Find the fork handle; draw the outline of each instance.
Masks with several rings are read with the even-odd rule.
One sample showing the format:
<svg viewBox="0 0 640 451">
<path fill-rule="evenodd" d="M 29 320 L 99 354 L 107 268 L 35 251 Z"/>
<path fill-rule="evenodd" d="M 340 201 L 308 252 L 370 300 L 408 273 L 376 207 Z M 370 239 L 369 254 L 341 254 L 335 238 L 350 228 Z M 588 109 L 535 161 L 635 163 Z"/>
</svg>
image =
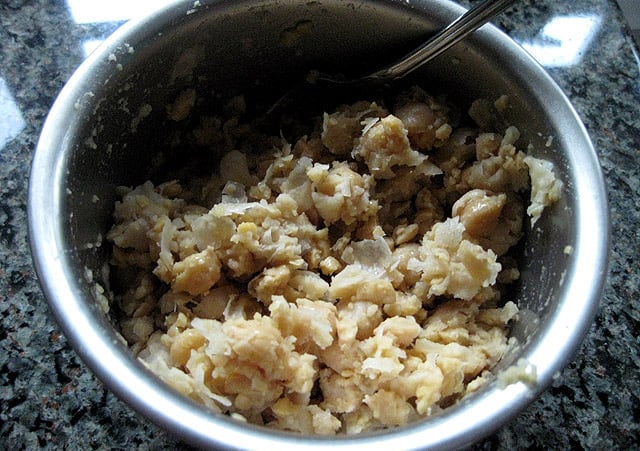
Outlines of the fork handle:
<svg viewBox="0 0 640 451">
<path fill-rule="evenodd" d="M 439 55 L 484 24 L 516 1 L 517 0 L 487 0 L 470 9 L 416 49 L 389 66 L 364 77 L 364 79 L 387 81 L 405 76 L 425 63 Z"/>
</svg>

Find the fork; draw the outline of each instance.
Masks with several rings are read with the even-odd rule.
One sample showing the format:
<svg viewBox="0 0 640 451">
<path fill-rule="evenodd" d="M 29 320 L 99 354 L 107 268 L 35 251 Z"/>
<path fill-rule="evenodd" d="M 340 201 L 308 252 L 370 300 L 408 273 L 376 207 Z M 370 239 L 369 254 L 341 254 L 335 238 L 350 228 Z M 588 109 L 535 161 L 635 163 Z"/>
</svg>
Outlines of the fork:
<svg viewBox="0 0 640 451">
<path fill-rule="evenodd" d="M 281 119 L 282 115 L 293 110 L 292 105 L 303 103 L 307 109 L 309 98 L 314 94 L 316 101 L 328 98 L 337 98 L 334 93 L 328 93 L 327 89 L 347 90 L 362 90 L 368 87 L 374 87 L 378 89 L 404 77 L 441 54 L 494 17 L 502 12 L 517 0 L 485 0 L 467 11 L 456 19 L 443 29 L 414 50 L 387 66 L 361 77 L 349 79 L 343 76 L 314 71 L 309 72 L 302 81 L 289 90 L 270 106 L 266 113 L 266 123 L 275 118 Z"/>
</svg>

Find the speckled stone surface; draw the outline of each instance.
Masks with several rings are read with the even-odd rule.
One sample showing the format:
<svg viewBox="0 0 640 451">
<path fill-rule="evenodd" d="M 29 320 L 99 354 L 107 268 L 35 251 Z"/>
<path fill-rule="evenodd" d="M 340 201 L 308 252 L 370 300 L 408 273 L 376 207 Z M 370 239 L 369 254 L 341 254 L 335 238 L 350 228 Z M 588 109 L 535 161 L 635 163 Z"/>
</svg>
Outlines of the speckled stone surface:
<svg viewBox="0 0 640 451">
<path fill-rule="evenodd" d="M 79 360 L 52 319 L 34 273 L 28 246 L 26 208 L 29 166 L 43 120 L 57 93 L 83 58 L 91 40 L 101 40 L 123 23 L 95 19 L 88 23 L 73 15 L 69 5 L 83 2 L 44 0 L 5 0 L 0 3 L 0 449 L 181 449 L 188 448 L 137 414 L 107 390 Z M 588 129 L 601 160 L 610 196 L 613 238 L 609 279 L 595 323 L 575 358 L 540 398 L 512 421 L 473 449 L 627 449 L 640 447 L 640 272 L 637 261 L 640 253 L 640 78 L 631 40 L 614 0 L 576 0 L 569 2 L 530 0 L 521 2 L 496 21 L 519 43 L 542 39 L 541 30 L 554 16 L 573 16 L 595 18 L 594 35 L 574 64 L 547 68 L 552 76 L 569 96 Z M 85 2 L 95 9 L 111 2 Z"/>
</svg>

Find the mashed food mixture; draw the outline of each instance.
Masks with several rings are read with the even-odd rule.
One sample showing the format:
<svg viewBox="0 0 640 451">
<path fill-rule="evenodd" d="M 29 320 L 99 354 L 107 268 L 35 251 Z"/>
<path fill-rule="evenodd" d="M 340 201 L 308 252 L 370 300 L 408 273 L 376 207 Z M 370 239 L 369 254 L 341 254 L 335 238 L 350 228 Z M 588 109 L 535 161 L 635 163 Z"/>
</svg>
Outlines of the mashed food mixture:
<svg viewBox="0 0 640 451">
<path fill-rule="evenodd" d="M 225 117 L 204 117 L 192 137 L 222 154 L 219 170 L 204 181 L 172 181 L 156 186 L 149 181 L 133 189 L 123 189 L 108 238 L 113 245 L 112 262 L 121 332 L 141 361 L 174 389 L 216 411 L 269 427 L 313 434 L 353 433 L 405 424 L 443 409 L 482 385 L 510 345 L 509 324 L 519 313 L 515 303 L 500 301 L 505 290 L 520 274 L 509 252 L 520 240 L 527 211 L 533 224 L 545 207 L 559 198 L 561 186 L 550 163 L 527 155 L 518 147 L 519 131 L 511 126 L 499 133 L 458 125 L 453 108 L 414 87 L 388 106 L 363 101 L 343 107 L 318 119 L 315 130 L 294 143 L 263 135 L 237 119 L 243 110 L 242 98 L 232 101 Z M 480 125 L 487 110 L 506 108 L 506 98 L 494 103 L 474 102 L 469 113 Z"/>
</svg>

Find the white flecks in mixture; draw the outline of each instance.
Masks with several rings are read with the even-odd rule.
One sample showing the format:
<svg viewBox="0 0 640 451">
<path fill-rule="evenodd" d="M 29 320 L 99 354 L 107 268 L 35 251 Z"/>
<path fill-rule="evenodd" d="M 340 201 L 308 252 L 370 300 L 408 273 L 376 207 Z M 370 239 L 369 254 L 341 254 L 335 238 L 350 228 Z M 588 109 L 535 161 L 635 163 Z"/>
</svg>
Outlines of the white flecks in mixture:
<svg viewBox="0 0 640 451">
<path fill-rule="evenodd" d="M 544 208 L 550 206 L 560 198 L 563 186 L 563 182 L 555 176 L 553 163 L 547 160 L 536 158 L 531 156 L 527 156 L 524 161 L 529 168 L 529 173 L 531 180 L 531 203 L 527 209 L 527 213 L 531 218 L 532 228 L 539 218 Z"/>
<path fill-rule="evenodd" d="M 144 104 L 139 108 L 137 116 L 131 121 L 131 132 L 135 133 L 140 122 L 150 115 L 153 109 L 151 105 L 147 104 Z"/>
<path fill-rule="evenodd" d="M 498 381 L 502 388 L 503 387 L 520 382 L 530 386 L 535 386 L 537 383 L 537 370 L 536 366 L 530 363 L 525 359 L 521 357 L 515 365 L 509 367 L 498 375 Z"/>
<path fill-rule="evenodd" d="M 94 150 L 98 148 L 93 136 L 89 136 L 84 142 L 87 147 Z"/>
</svg>

